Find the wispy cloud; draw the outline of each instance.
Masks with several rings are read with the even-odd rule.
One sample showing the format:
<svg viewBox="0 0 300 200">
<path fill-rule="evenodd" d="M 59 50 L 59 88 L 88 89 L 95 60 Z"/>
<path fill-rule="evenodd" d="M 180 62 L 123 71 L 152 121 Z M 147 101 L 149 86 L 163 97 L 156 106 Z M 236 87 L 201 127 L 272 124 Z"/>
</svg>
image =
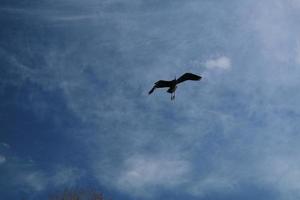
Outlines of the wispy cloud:
<svg viewBox="0 0 300 200">
<path fill-rule="evenodd" d="M 32 160 L 24 159 L 16 157 L 12 157 L 7 164 L 0 167 L 2 167 L 3 177 L 10 177 L 10 180 L 1 180 L 0 183 L 1 184 L 5 183 L 11 187 L 18 188 L 23 191 L 27 193 L 38 192 L 42 192 L 48 189 L 53 188 L 60 188 L 71 187 L 77 185 L 78 181 L 84 176 L 84 171 L 74 167 L 65 166 L 61 165 L 57 165 L 52 167 L 47 170 L 41 168 Z M 6 158 L 0 154 L 0 166 L 6 162 Z"/>
<path fill-rule="evenodd" d="M 20 181 L 21 184 L 24 184 L 24 186 L 29 188 L 36 192 L 44 190 L 47 186 L 47 181 L 45 175 L 41 172 L 28 172 L 30 173 L 23 174 L 23 176 L 17 181 Z"/>
<path fill-rule="evenodd" d="M 0 142 L 0 146 L 4 147 L 8 149 L 10 148 L 10 145 L 7 143 L 2 142 L 1 144 Z"/>
<path fill-rule="evenodd" d="M 6 161 L 6 157 L 2 155 L 0 155 L 0 165 L 5 163 Z"/>
<path fill-rule="evenodd" d="M 42 170 L 34 168 L 21 169 L 16 171 L 18 175 L 17 175 L 15 184 L 20 186 L 21 185 L 25 190 L 30 191 L 30 190 L 37 191 L 42 191 L 46 189 L 57 187 L 58 188 L 71 187 L 76 186 L 79 179 L 83 177 L 83 173 L 82 171 L 77 169 L 78 168 L 64 167 L 58 167 L 58 168 L 49 172 Z"/>
<path fill-rule="evenodd" d="M 59 9 L 54 9 L 38 8 L 40 9 L 34 8 L 26 8 L 6 7 L 2 7 L 0 10 L 1 11 L 5 13 L 13 15 L 23 17 L 39 17 L 40 20 L 49 20 L 55 22 L 67 22 L 78 21 L 89 20 L 99 18 L 99 16 L 96 12 L 88 13 L 83 11 L 73 12 L 64 12 L 63 10 Z"/>
<path fill-rule="evenodd" d="M 50 184 L 52 184 L 56 186 L 64 187 L 65 186 L 72 187 L 77 185 L 77 183 L 79 180 L 84 174 L 84 172 L 76 168 L 72 167 L 58 167 L 54 173 L 49 179 Z"/>
<path fill-rule="evenodd" d="M 295 48 L 295 63 L 299 65 L 300 65 L 300 41 L 297 41 L 297 44 Z"/>
<path fill-rule="evenodd" d="M 128 158 L 125 162 L 121 173 L 116 181 L 116 185 L 121 189 L 129 193 L 134 193 L 137 195 L 148 196 L 152 196 L 153 191 L 150 191 L 158 186 L 164 188 L 168 188 L 176 186 L 186 181 L 186 177 L 190 172 L 190 164 L 183 160 L 169 160 L 165 158 L 157 158 L 145 156 L 133 156 L 135 157 Z"/>
<path fill-rule="evenodd" d="M 209 193 L 216 192 L 224 194 L 227 194 L 233 191 L 234 191 L 237 181 L 229 178 L 230 177 L 224 176 L 224 177 L 212 174 L 210 174 L 208 175 L 198 182 L 194 182 L 188 187 L 187 191 L 194 196 L 200 197 L 204 197 L 205 195 Z"/>
</svg>

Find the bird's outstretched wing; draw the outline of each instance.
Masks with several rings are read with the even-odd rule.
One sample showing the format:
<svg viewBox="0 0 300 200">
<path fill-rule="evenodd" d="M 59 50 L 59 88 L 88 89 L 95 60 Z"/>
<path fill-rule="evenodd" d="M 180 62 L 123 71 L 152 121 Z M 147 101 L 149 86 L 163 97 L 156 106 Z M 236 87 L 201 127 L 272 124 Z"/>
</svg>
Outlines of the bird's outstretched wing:
<svg viewBox="0 0 300 200">
<path fill-rule="evenodd" d="M 201 79 L 203 77 L 190 73 L 186 73 L 184 74 L 176 80 L 177 85 L 178 84 L 187 80 L 192 80 L 196 81 Z"/>
<path fill-rule="evenodd" d="M 152 94 L 155 89 L 155 85 L 148 93 L 149 95 Z"/>
<path fill-rule="evenodd" d="M 172 85 L 172 81 L 158 80 L 160 81 L 158 81 L 155 83 L 155 87 L 158 88 L 171 87 Z"/>
<path fill-rule="evenodd" d="M 157 88 L 171 87 L 172 83 L 171 85 L 172 81 L 158 80 L 160 81 L 157 81 L 153 87 L 148 93 L 150 95 L 152 92 L 153 94 L 153 91 Z"/>
</svg>

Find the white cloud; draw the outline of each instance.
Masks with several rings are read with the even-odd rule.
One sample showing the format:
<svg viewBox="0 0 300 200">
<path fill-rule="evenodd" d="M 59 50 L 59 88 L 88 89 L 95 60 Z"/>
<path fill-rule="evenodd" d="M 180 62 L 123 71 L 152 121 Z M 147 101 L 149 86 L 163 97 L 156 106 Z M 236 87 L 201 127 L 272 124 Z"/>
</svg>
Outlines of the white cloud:
<svg viewBox="0 0 300 200">
<path fill-rule="evenodd" d="M 174 187 L 186 181 L 186 177 L 190 171 L 190 166 L 188 162 L 183 160 L 170 159 L 156 158 L 152 158 L 137 156 L 128 159 L 125 163 L 124 169 L 121 174 L 117 181 L 118 187 L 122 190 L 124 190 L 131 193 L 135 193 L 135 195 L 141 195 L 145 196 L 150 195 L 149 190 L 156 186 L 163 187 Z"/>
<path fill-rule="evenodd" d="M 0 155 L 0 165 L 5 163 L 6 161 L 6 157 L 2 155 Z"/>
<path fill-rule="evenodd" d="M 75 168 L 61 167 L 55 173 L 50 179 L 50 182 L 57 186 L 62 186 L 60 185 L 68 186 L 68 187 L 76 185 L 76 184 L 78 180 L 83 174 L 81 171 Z"/>
<path fill-rule="evenodd" d="M 49 173 L 45 171 L 41 170 L 28 169 L 20 172 L 17 182 L 21 183 L 24 186 L 34 191 L 41 191 L 47 188 L 48 187 L 58 187 L 56 186 L 70 187 L 75 186 L 80 177 L 82 177 L 83 173 L 79 169 L 75 168 L 65 167 L 60 167 L 55 170 Z"/>
<path fill-rule="evenodd" d="M 28 186 L 35 191 L 41 191 L 45 189 L 47 184 L 47 180 L 44 174 L 44 173 L 38 171 L 36 172 L 34 172 L 34 171 L 24 175 L 22 179 L 23 179 L 23 183 L 27 186 Z"/>
<path fill-rule="evenodd" d="M 10 145 L 6 143 L 2 142 L 1 144 L 0 142 L 0 146 L 2 146 L 8 149 L 9 147 L 10 149 Z"/>
<path fill-rule="evenodd" d="M 266 159 L 260 163 L 260 181 L 264 182 L 266 185 L 270 185 L 274 188 L 281 193 L 281 195 L 285 197 L 285 199 L 296 199 L 299 195 L 300 184 L 299 186 L 300 178 L 300 171 L 299 167 L 300 161 L 298 158 L 298 154 L 295 155 L 277 155 L 266 157 Z"/>
<path fill-rule="evenodd" d="M 297 19 L 297 15 L 293 15 L 300 12 L 297 9 L 297 4 L 300 5 L 298 0 L 295 1 L 291 0 L 288 1 L 284 0 L 267 0 L 265 1 L 261 1 L 258 3 L 254 4 L 256 12 L 249 17 L 249 21 L 254 27 L 261 44 L 261 49 L 259 50 L 265 58 L 269 59 L 273 67 L 276 67 L 276 64 L 281 63 L 281 66 L 283 63 L 287 64 L 294 59 L 292 51 L 293 47 L 296 43 L 296 39 L 299 34 L 298 25 L 290 25 L 295 23 L 294 19 Z"/>
<path fill-rule="evenodd" d="M 0 11 L 17 15 L 32 16 L 39 16 L 39 18 L 44 19 L 56 21 L 75 21 L 86 20 L 96 18 L 99 16 L 95 13 L 76 12 L 72 13 L 66 14 L 66 12 L 60 11 L 57 8 L 54 12 L 53 9 L 41 8 L 37 9 L 31 8 L 21 8 L 3 7 L 5 8 L 0 8 Z"/>
<path fill-rule="evenodd" d="M 213 59 L 207 60 L 205 63 L 205 67 L 209 69 L 213 69 L 217 68 L 227 70 L 231 68 L 231 62 L 230 58 L 229 58 L 225 56 L 223 56 Z"/>
<path fill-rule="evenodd" d="M 228 193 L 233 190 L 235 185 L 235 181 L 225 176 L 224 177 L 212 174 L 210 174 L 202 180 L 201 181 L 192 183 L 190 188 L 188 190 L 192 195 L 197 196 L 203 196 L 208 193 L 213 191 L 224 192 L 228 192 Z"/>
<path fill-rule="evenodd" d="M 75 167 L 61 166 L 57 166 L 53 169 L 45 170 L 39 169 L 35 166 L 34 162 L 30 161 L 22 160 L 17 158 L 12 160 L 5 169 L 8 175 L 12 173 L 14 174 L 14 178 L 11 180 L 11 184 L 16 187 L 20 188 L 25 191 L 30 192 L 42 192 L 50 188 L 67 188 L 72 187 L 77 185 L 79 179 L 84 175 L 84 171 L 79 169 Z"/>
<path fill-rule="evenodd" d="M 296 53 L 295 58 L 295 62 L 296 64 L 300 64 L 300 41 L 298 41 L 295 49 L 295 55 Z"/>
</svg>

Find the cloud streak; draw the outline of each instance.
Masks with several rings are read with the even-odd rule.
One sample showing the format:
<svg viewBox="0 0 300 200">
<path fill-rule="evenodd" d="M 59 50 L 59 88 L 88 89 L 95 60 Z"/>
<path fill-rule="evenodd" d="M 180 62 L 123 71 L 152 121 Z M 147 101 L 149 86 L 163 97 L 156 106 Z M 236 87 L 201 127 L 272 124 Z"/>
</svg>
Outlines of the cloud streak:
<svg viewBox="0 0 300 200">
<path fill-rule="evenodd" d="M 186 176 L 190 171 L 190 167 L 188 162 L 181 160 L 167 160 L 164 158 L 149 158 L 149 156 L 136 156 L 127 159 L 124 164 L 124 168 L 116 181 L 116 184 L 121 190 L 141 196 L 154 196 L 151 191 L 158 187 L 168 188 L 180 185 L 186 181 Z"/>
<path fill-rule="evenodd" d="M 0 155 L 0 165 L 4 164 L 6 161 L 6 157 L 2 155 Z"/>
</svg>

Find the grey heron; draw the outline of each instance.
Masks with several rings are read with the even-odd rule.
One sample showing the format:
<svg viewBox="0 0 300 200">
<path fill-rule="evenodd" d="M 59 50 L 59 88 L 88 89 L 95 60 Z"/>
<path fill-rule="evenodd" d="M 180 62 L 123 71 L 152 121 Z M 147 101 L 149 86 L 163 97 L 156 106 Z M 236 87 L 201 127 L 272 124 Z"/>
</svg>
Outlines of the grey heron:
<svg viewBox="0 0 300 200">
<path fill-rule="evenodd" d="M 157 81 L 154 85 L 152 89 L 148 92 L 149 95 L 153 93 L 153 91 L 157 88 L 170 88 L 166 91 L 169 93 L 171 93 L 171 100 L 174 100 L 175 98 L 175 92 L 177 88 L 177 84 L 178 84 L 185 81 L 189 80 L 196 81 L 200 80 L 202 77 L 195 74 L 189 73 L 185 73 L 177 79 L 176 78 L 170 81 L 162 80 Z"/>
</svg>

